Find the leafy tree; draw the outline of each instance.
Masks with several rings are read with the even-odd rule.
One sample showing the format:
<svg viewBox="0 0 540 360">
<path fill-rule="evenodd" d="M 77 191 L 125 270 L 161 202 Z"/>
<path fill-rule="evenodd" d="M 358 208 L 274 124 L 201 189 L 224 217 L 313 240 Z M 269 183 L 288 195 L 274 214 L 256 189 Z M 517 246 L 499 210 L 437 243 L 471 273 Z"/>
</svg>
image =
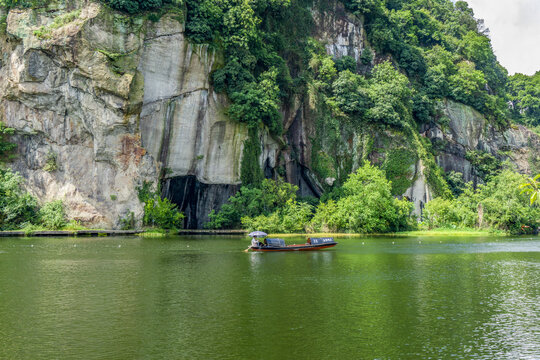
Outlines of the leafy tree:
<svg viewBox="0 0 540 360">
<path fill-rule="evenodd" d="M 411 92 L 407 77 L 401 74 L 388 62 L 383 63 L 375 66 L 368 90 L 368 94 L 372 105 L 366 113 L 367 120 L 373 123 L 384 124 L 399 127 L 410 121 L 412 104 L 411 99 Z"/>
<path fill-rule="evenodd" d="M 516 74 L 510 77 L 508 84 L 508 92 L 511 103 L 511 115 L 514 120 L 532 127 L 540 126 L 540 70 L 533 75 L 529 76 L 521 74 Z"/>
<path fill-rule="evenodd" d="M 333 84 L 333 93 L 336 104 L 344 113 L 357 120 L 356 123 L 358 123 L 363 119 L 370 104 L 369 94 L 367 92 L 367 82 L 362 76 L 355 74 L 348 70 L 343 70 L 339 75 L 335 82 Z"/>
<path fill-rule="evenodd" d="M 45 228 L 53 230 L 57 230 L 63 228 L 67 223 L 65 209 L 63 202 L 61 200 L 58 200 L 44 204 L 41 208 L 38 213 L 39 221 Z"/>
<path fill-rule="evenodd" d="M 339 72 L 341 72 L 345 70 L 347 70 L 353 73 L 357 71 L 356 70 L 357 65 L 356 61 L 353 57 L 349 56 L 344 56 L 335 60 L 334 61 L 335 65 L 335 69 Z"/>
<path fill-rule="evenodd" d="M 426 204 L 425 212 L 428 224 L 433 227 L 474 227 L 493 228 L 518 233 L 528 232 L 536 228 L 537 222 L 540 217 L 540 207 L 529 207 L 530 199 L 520 191 L 520 185 L 526 180 L 523 176 L 506 168 L 497 175 L 492 177 L 485 185 L 480 185 L 475 191 L 469 183 L 462 194 L 454 200 L 437 198 Z"/>
<path fill-rule="evenodd" d="M 0 165 L 8 159 L 11 152 L 16 148 L 16 144 L 13 143 L 7 140 L 8 135 L 13 135 L 14 129 L 6 127 L 1 121 L 0 124 Z"/>
<path fill-rule="evenodd" d="M 144 213 L 143 224 L 164 229 L 177 229 L 182 227 L 182 223 L 184 218 L 184 214 L 178 211 L 176 204 L 171 203 L 169 199 L 161 199 L 158 195 L 157 197 L 151 198 L 146 201 L 144 208 Z"/>
<path fill-rule="evenodd" d="M 229 117 L 234 120 L 247 123 L 249 126 L 254 127 L 259 125 L 261 121 L 267 126 L 273 134 L 281 135 L 282 127 L 279 111 L 279 88 L 276 83 L 277 70 L 273 69 L 262 74 L 261 75 L 258 83 L 250 83 L 245 86 L 243 90 L 231 94 L 231 99 L 233 103 L 228 110 Z"/>
<path fill-rule="evenodd" d="M 387 180 L 383 171 L 372 165 L 366 163 L 355 172 L 351 174 L 343 186 L 344 194 L 334 205 L 333 201 L 325 205 L 320 204 L 311 224 L 315 230 L 326 229 L 350 231 L 362 233 L 384 232 L 404 230 L 407 226 L 412 204 L 405 200 L 396 200 L 391 193 L 391 183 Z"/>
<path fill-rule="evenodd" d="M 248 137 L 244 142 L 243 153 L 241 163 L 241 181 L 244 186 L 259 186 L 263 180 L 264 175 L 259 164 L 259 157 L 261 153 L 261 146 L 256 128 L 250 128 Z"/>
<path fill-rule="evenodd" d="M 313 206 L 307 203 L 299 202 L 289 199 L 285 205 L 285 206 L 275 211 L 269 215 L 261 215 L 253 217 L 246 216 L 242 217 L 241 221 L 243 229 L 250 231 L 253 230 L 258 230 L 275 233 L 282 232 L 287 233 L 304 232 L 306 227 L 313 214 Z"/>
<path fill-rule="evenodd" d="M 260 215 L 267 216 L 285 207 L 288 201 L 296 202 L 296 193 L 299 188 L 280 179 L 276 180 L 264 179 L 258 187 L 254 187 L 242 186 L 239 192 L 228 199 L 227 203 L 223 204 L 221 208 L 217 213 L 213 211 L 209 214 L 210 221 L 204 226 L 208 228 L 238 228 L 241 224 L 241 219 L 244 217 L 254 218 Z"/>
<path fill-rule="evenodd" d="M 22 189 L 22 184 L 23 180 L 21 176 L 13 172 L 9 169 L 4 169 L 0 168 L 0 229 L 5 230 L 16 228 L 22 224 L 35 221 L 37 216 L 38 206 L 36 199 Z"/>
<path fill-rule="evenodd" d="M 540 173 L 533 178 L 528 178 L 529 183 L 524 183 L 519 186 L 520 189 L 523 189 L 521 193 L 526 193 L 530 194 L 530 203 L 531 207 L 534 203 L 539 203 L 540 205 L 540 187 L 538 179 L 540 179 Z"/>
</svg>

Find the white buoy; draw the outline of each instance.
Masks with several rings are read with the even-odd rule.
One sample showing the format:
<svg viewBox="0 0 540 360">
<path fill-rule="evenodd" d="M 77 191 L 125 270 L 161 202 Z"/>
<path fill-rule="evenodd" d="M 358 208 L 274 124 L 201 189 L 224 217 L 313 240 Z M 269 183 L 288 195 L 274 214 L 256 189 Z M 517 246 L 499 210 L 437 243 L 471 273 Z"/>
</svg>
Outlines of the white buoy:
<svg viewBox="0 0 540 360">
<path fill-rule="evenodd" d="M 120 246 L 122 245 L 118 245 L 118 248 L 122 247 Z"/>
<path fill-rule="evenodd" d="M 392 242 L 392 244 L 395 244 L 395 242 Z"/>
</svg>

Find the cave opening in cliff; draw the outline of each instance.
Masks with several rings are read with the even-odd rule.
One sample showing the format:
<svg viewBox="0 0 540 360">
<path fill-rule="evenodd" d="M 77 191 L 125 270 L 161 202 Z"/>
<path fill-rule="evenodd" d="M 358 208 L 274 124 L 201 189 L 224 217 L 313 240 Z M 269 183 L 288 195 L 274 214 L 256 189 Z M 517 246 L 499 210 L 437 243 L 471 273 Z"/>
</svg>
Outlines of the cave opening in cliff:
<svg viewBox="0 0 540 360">
<path fill-rule="evenodd" d="M 178 209 L 184 213 L 184 229 L 202 229 L 204 225 L 209 219 L 208 214 L 213 210 L 217 210 L 233 195 L 239 190 L 240 185 L 222 184 L 208 184 L 201 182 L 193 175 L 181 176 L 169 178 L 162 181 L 162 196 L 178 206 Z"/>
</svg>

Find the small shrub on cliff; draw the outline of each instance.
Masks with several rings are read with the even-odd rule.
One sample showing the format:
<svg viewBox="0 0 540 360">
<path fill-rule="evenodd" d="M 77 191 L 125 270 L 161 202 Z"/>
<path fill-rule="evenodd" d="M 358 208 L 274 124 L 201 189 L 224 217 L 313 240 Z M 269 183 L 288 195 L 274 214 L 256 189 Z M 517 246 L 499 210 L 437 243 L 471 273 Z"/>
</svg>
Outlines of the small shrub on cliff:
<svg viewBox="0 0 540 360">
<path fill-rule="evenodd" d="M 0 229 L 5 230 L 15 229 L 24 223 L 35 222 L 38 208 L 36 199 L 22 189 L 22 184 L 23 180 L 21 176 L 13 172 L 9 169 L 4 169 L 0 168 Z"/>
<path fill-rule="evenodd" d="M 16 144 L 13 143 L 7 140 L 7 137 L 13 134 L 14 130 L 5 126 L 1 121 L 0 123 L 0 164 L 6 162 L 9 158 L 12 152 L 16 148 Z"/>
<path fill-rule="evenodd" d="M 285 205 L 285 206 L 279 209 L 267 216 L 263 215 L 252 217 L 246 216 L 241 219 L 243 229 L 250 231 L 255 230 L 259 230 L 274 233 L 293 233 L 304 232 L 307 225 L 313 215 L 313 206 L 304 202 L 299 202 L 289 199 Z"/>
<path fill-rule="evenodd" d="M 406 230 L 409 225 L 410 215 L 413 205 L 408 201 L 395 199 L 391 193 L 391 182 L 386 179 L 384 171 L 367 163 L 350 176 L 343 186 L 344 194 L 338 201 L 329 200 L 327 204 L 320 204 L 311 224 L 314 231 L 349 231 L 363 233 L 398 231 Z"/>
<path fill-rule="evenodd" d="M 171 203 L 169 199 L 162 199 L 159 197 L 153 198 L 147 200 L 144 209 L 144 216 L 143 221 L 145 225 L 162 228 L 167 230 L 181 228 L 184 217 L 184 214 L 178 211 L 176 204 Z"/>
<path fill-rule="evenodd" d="M 226 228 L 239 228 L 241 225 L 241 219 L 245 217 L 253 218 L 261 215 L 266 216 L 285 207 L 289 201 L 295 202 L 298 187 L 286 182 L 281 179 L 276 180 L 264 179 L 259 187 L 251 187 L 243 186 L 238 193 L 231 197 L 221 208 L 217 213 L 213 211 L 209 214 L 210 220 L 205 226 L 207 228 L 221 229 Z"/>
<path fill-rule="evenodd" d="M 57 230 L 63 228 L 67 224 L 65 210 L 63 202 L 60 200 L 50 202 L 43 205 L 39 211 L 38 216 L 40 223 L 46 228 L 52 230 Z"/>
</svg>

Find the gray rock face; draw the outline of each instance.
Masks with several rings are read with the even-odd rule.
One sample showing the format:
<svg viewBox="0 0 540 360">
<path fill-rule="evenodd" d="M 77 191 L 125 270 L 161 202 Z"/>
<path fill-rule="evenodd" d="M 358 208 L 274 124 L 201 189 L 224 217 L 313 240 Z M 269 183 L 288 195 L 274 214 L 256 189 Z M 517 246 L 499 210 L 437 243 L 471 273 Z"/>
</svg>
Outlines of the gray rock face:
<svg viewBox="0 0 540 360">
<path fill-rule="evenodd" d="M 30 10 L 12 10 L 8 20 L 9 41 L 2 38 L 0 44 L 3 55 L 9 54 L 6 65 L 0 68 L 0 120 L 17 131 L 18 157 L 11 166 L 25 178 L 28 189 L 42 201 L 61 199 L 67 204 L 69 216 L 87 225 L 114 227 L 130 210 L 140 219 L 143 210 L 137 196 L 137 189 L 145 180 L 156 184 L 161 180 L 193 177 L 203 190 L 216 189 L 216 197 L 200 193 L 196 212 L 189 212 L 187 223 L 193 226 L 200 226 L 210 210 L 223 203 L 240 182 L 240 167 L 243 145 L 248 133 L 244 125 L 227 120 L 224 112 L 228 102 L 225 97 L 214 92 L 209 83 L 210 73 L 219 56 L 205 46 L 190 45 L 185 39 L 183 25 L 171 15 L 166 15 L 156 24 L 127 18 L 93 3 L 80 3 L 80 17 L 70 23 L 50 31 L 50 36 L 39 37 L 33 32 L 42 26 L 46 29 L 56 15 Z M 264 131 L 261 136 L 263 146 L 260 164 L 275 167 L 279 145 Z M 183 192 L 184 199 L 170 190 L 168 194 L 182 204 L 192 195 Z M 51 156 L 56 157 L 56 169 L 47 171 L 45 164 Z M 222 188 L 233 190 L 223 192 Z"/>
<path fill-rule="evenodd" d="M 426 135 L 431 139 L 442 144 L 442 149 L 437 159 L 438 164 L 447 172 L 454 171 L 462 173 L 466 182 L 472 181 L 475 185 L 481 181 L 472 164 L 465 158 L 468 151 L 476 150 L 488 153 L 502 161 L 507 160 L 514 164 L 517 170 L 522 173 L 531 173 L 531 158 L 537 156 L 540 151 L 540 138 L 534 133 L 522 126 L 512 127 L 502 132 L 489 123 L 480 113 L 468 106 L 448 100 L 443 103 L 444 111 L 449 120 L 447 127 L 433 126 L 426 130 Z"/>
<path fill-rule="evenodd" d="M 364 48 L 365 38 L 365 32 L 360 19 L 346 12 L 342 4 L 330 0 L 327 11 L 319 8 L 312 11 L 312 15 L 315 23 L 316 36 L 325 46 L 328 54 L 335 58 L 340 58 L 344 56 L 348 56 L 352 57 L 359 63 L 361 54 Z"/>
</svg>

